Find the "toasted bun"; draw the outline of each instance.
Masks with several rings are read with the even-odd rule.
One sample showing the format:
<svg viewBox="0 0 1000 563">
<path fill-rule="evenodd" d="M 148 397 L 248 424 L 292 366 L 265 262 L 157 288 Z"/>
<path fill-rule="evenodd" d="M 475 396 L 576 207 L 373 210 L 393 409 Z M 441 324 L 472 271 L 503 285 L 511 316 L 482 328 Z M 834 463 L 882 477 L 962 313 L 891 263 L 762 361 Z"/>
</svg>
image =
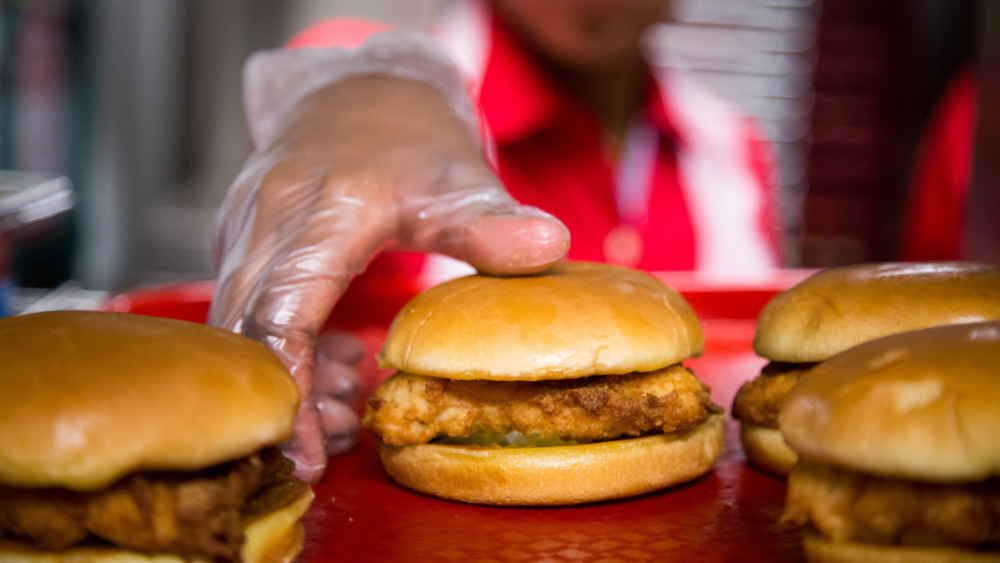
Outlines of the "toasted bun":
<svg viewBox="0 0 1000 563">
<path fill-rule="evenodd" d="M 943 546 L 908 546 L 869 544 L 850 542 L 836 542 L 825 539 L 814 533 L 805 533 L 804 543 L 807 560 L 814 563 L 976 563 L 997 562 L 1000 558 L 1000 551 L 975 551 Z"/>
<path fill-rule="evenodd" d="M 723 415 L 712 415 L 698 427 L 682 437 L 660 435 L 568 446 L 526 448 L 495 448 L 429 444 L 398 447 L 380 444 L 380 455 L 387 472 L 402 486 L 433 496 L 471 503 L 501 505 L 567 505 L 634 496 L 692 480 L 710 471 L 723 451 Z"/>
<path fill-rule="evenodd" d="M 241 552 L 242 563 L 292 563 L 303 547 L 304 533 L 302 519 L 314 497 L 312 490 L 306 487 L 302 495 L 289 504 L 246 523 L 244 528 L 245 540 Z M 106 547 L 94 547 L 76 548 L 59 552 L 42 552 L 18 542 L 0 540 L 0 561 L 7 563 L 180 563 L 202 563 L 202 560 L 187 561 L 170 554 L 146 554 Z"/>
<path fill-rule="evenodd" d="M 773 298 L 760 313 L 754 340 L 754 348 L 761 357 L 783 362 L 817 362 L 865 341 L 895 333 L 940 325 L 995 320 L 1000 320 L 1000 266 L 966 262 L 933 262 L 929 263 L 879 263 L 831 269 L 819 272 Z"/>
<path fill-rule="evenodd" d="M 797 462 L 798 456 L 785 442 L 779 430 L 762 426 L 747 422 L 741 422 L 740 429 L 742 445 L 748 460 L 756 467 L 776 477 L 785 478 Z"/>
<path fill-rule="evenodd" d="M 702 353 L 703 335 L 699 320 L 687 302 L 674 290 L 648 274 L 620 267 L 596 263 L 564 262 L 539 275 L 507 278 L 473 275 L 446 282 L 427 290 L 409 302 L 393 321 L 379 357 L 380 366 L 425 375 L 456 379 L 525 380 L 560 379 L 656 370 Z"/>
<path fill-rule="evenodd" d="M 780 416 L 780 427 L 787 443 L 802 456 L 865 473 L 935 482 L 980 481 L 1000 474 L 1000 393 L 1000 321 L 939 327 L 895 335 L 865 343 L 831 358 L 806 372 L 786 397 Z"/>
<path fill-rule="evenodd" d="M 228 331 L 199 324 L 121 313 L 73 311 L 58 311 L 0 319 L 0 342 L 4 343 L 3 363 L 0 367 L 0 483 L 21 487 L 62 487 L 78 490 L 99 489 L 128 473 L 140 470 L 195 470 L 235 459 L 282 441 L 291 435 L 299 398 L 297 388 L 283 364 L 261 344 Z"/>
<path fill-rule="evenodd" d="M 246 523 L 244 528 L 245 538 L 241 551 L 241 558 L 244 563 L 258 562 L 263 563 L 290 563 L 295 560 L 304 545 L 304 533 L 302 519 L 314 498 L 314 494 L 310 488 L 304 487 L 303 492 L 297 499 L 281 508 L 268 513 Z"/>
</svg>

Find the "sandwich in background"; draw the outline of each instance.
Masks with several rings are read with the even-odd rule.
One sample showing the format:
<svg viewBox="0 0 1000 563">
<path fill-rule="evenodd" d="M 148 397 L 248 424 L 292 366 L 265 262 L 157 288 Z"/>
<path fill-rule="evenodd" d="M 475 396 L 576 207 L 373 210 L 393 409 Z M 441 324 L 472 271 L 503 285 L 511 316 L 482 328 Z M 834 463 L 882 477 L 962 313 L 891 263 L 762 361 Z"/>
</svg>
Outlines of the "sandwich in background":
<svg viewBox="0 0 1000 563">
<path fill-rule="evenodd" d="M 379 437 L 382 464 L 397 484 L 429 495 L 472 503 L 507 505 L 564 505 L 639 495 L 688 481 L 710 471 L 723 451 L 722 409 L 711 402 L 710 389 L 680 362 L 703 352 L 703 336 L 700 322 L 687 302 L 667 285 L 645 273 L 605 264 L 567 261 L 538 275 L 506 278 L 471 275 L 430 288 L 405 305 L 392 324 L 379 357 L 381 366 L 399 370 L 373 391 L 363 423 Z"/>
<path fill-rule="evenodd" d="M 742 444 L 748 459 L 753 465 L 772 475 L 785 477 L 798 457 L 784 442 L 778 430 L 778 417 L 784 398 L 803 372 L 837 353 L 867 341 L 892 334 L 935 326 L 1000 319 L 1000 266 L 968 262 L 928 262 L 924 263 L 877 263 L 830 269 L 819 272 L 773 298 L 759 315 L 753 346 L 758 355 L 770 361 L 759 376 L 743 385 L 735 397 L 731 414 L 740 421 Z"/>
<path fill-rule="evenodd" d="M 291 562 L 303 546 L 301 519 L 314 495 L 307 484 L 291 476 L 295 466 L 275 446 L 291 436 L 300 396 L 285 366 L 262 344 L 224 330 L 199 324 L 123 313 L 60 310 L 0 319 L 0 544 L 0 560 L 26 562 L 62 560 L 95 562 L 119 560 Z"/>
<path fill-rule="evenodd" d="M 784 521 L 805 528 L 805 549 L 810 561 L 1000 561 L 1000 372 L 1000 321 L 938 327 L 883 337 L 863 344 L 828 359 L 806 373 L 787 396 L 780 418 L 780 429 L 787 443 L 801 458 L 788 477 L 788 489 Z"/>
</svg>

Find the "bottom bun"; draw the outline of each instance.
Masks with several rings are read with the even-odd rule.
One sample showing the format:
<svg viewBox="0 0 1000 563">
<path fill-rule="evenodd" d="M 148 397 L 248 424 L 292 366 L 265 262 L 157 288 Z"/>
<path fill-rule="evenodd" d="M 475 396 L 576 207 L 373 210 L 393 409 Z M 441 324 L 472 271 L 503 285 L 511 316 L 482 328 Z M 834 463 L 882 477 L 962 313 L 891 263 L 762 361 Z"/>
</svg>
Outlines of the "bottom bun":
<svg viewBox="0 0 1000 563">
<path fill-rule="evenodd" d="M 980 563 L 1000 561 L 1000 551 L 977 551 L 937 546 L 901 546 L 877 544 L 867 544 L 852 542 L 835 542 L 824 538 L 813 532 L 805 532 L 804 537 L 805 552 L 808 561 L 812 562 L 905 563 Z"/>
<path fill-rule="evenodd" d="M 292 563 L 303 547 L 304 532 L 301 520 L 315 496 L 310 488 L 306 488 L 304 493 L 291 502 L 280 508 L 265 514 L 247 523 L 244 529 L 245 539 L 241 552 L 241 562 L 246 563 Z M 43 552 L 19 542 L 0 540 L 0 560 L 4 563 L 191 563 L 179 556 L 168 554 L 147 554 L 107 547 L 85 547 L 56 552 Z M 202 561 L 195 558 L 194 562 Z"/>
<path fill-rule="evenodd" d="M 389 475 L 402 486 L 433 496 L 470 503 L 500 505 L 567 505 L 634 496 L 689 481 L 711 471 L 723 450 L 723 415 L 712 415 L 694 430 L 682 436 L 655 435 L 580 445 L 530 448 L 494 448 L 431 444 L 400 446 L 380 445 L 381 459 Z"/>
<path fill-rule="evenodd" d="M 797 463 L 798 459 L 797 453 L 787 445 L 782 436 L 780 430 L 757 425 L 743 421 L 740 426 L 741 441 L 748 461 L 757 468 L 776 477 L 783 478 L 787 477 L 793 466 Z"/>
<path fill-rule="evenodd" d="M 304 545 L 304 534 L 302 519 L 315 496 L 310 487 L 305 487 L 303 493 L 297 498 L 280 509 L 273 511 L 245 524 L 245 540 L 240 552 L 243 563 L 257 562 L 262 563 L 289 563 L 295 560 Z"/>
</svg>

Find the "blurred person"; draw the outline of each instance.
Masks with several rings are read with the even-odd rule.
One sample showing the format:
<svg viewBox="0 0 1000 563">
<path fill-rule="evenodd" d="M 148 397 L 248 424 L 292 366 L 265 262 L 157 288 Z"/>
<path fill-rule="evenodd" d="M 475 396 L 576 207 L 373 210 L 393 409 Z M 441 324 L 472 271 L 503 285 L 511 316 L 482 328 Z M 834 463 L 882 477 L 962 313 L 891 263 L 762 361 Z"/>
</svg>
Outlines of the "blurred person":
<svg viewBox="0 0 1000 563">
<path fill-rule="evenodd" d="M 780 264 L 768 185 L 771 162 L 752 120 L 678 73 L 652 69 L 642 51 L 641 34 L 665 13 L 666 0 L 497 0 L 456 3 L 430 35 L 353 20 L 325 20 L 299 34 L 285 49 L 255 54 L 245 67 L 245 101 L 255 147 L 219 210 L 215 250 L 219 276 L 209 321 L 266 342 L 290 368 L 304 396 L 295 439 L 285 447 L 303 477 L 315 482 L 324 472 L 327 454 L 349 448 L 358 429 L 355 415 L 341 400 L 353 389 L 344 359 L 359 354 L 347 339 L 316 338 L 321 326 L 352 279 L 365 271 L 426 272 L 440 266 L 442 255 L 457 259 L 484 273 L 506 275 L 538 272 L 564 257 L 605 261 L 651 270 L 762 271 Z M 421 254 L 386 253 L 382 250 L 410 250 Z"/>
<path fill-rule="evenodd" d="M 953 260 L 961 258 L 966 207 L 972 176 L 976 111 L 977 87 L 974 64 L 970 62 L 961 67 L 949 81 L 937 102 L 921 138 L 911 178 L 906 209 L 904 214 L 900 253 L 902 260 Z"/>
</svg>

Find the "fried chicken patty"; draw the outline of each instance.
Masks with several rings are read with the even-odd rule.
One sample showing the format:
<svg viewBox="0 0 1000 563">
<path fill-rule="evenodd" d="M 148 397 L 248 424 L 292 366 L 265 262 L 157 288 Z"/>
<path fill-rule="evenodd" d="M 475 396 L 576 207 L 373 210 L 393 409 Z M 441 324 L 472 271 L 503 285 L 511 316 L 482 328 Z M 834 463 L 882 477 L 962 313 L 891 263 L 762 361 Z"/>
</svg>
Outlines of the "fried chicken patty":
<svg viewBox="0 0 1000 563">
<path fill-rule="evenodd" d="M 139 473 L 127 476 L 107 488 L 89 492 L 81 492 L 58 488 L 28 489 L 0 486 L 0 537 L 26 541 L 44 551 L 62 551 L 81 544 L 112 544 L 118 547 L 148 553 L 174 553 L 185 559 L 200 558 L 218 561 L 238 561 L 243 539 L 243 519 L 283 506 L 298 496 L 307 485 L 293 477 L 294 464 L 274 448 L 233 462 L 191 474 L 176 472 Z"/>
<path fill-rule="evenodd" d="M 804 372 L 816 364 L 802 363 L 769 362 L 757 377 L 744 383 L 735 396 L 732 409 L 733 418 L 742 421 L 773 429 L 778 429 L 778 417 L 785 398 L 792 387 Z"/>
<path fill-rule="evenodd" d="M 530 382 L 524 381 L 453 380 L 398 372 L 381 384 L 369 399 L 363 423 L 385 443 L 393 445 L 423 444 L 439 437 L 461 437 L 480 432 L 536 434 L 584 443 L 655 432 L 684 433 L 696 427 L 711 413 L 723 412 L 710 401 L 710 389 L 679 363 L 655 372 Z"/>
<path fill-rule="evenodd" d="M 968 548 L 994 549 L 1000 545 L 1000 480 L 994 479 L 972 484 L 939 484 L 865 475 L 844 469 L 808 461 L 801 461 L 788 477 L 788 492 L 782 521 L 799 526 L 810 525 L 830 540 L 897 545 L 947 545 Z"/>
</svg>

